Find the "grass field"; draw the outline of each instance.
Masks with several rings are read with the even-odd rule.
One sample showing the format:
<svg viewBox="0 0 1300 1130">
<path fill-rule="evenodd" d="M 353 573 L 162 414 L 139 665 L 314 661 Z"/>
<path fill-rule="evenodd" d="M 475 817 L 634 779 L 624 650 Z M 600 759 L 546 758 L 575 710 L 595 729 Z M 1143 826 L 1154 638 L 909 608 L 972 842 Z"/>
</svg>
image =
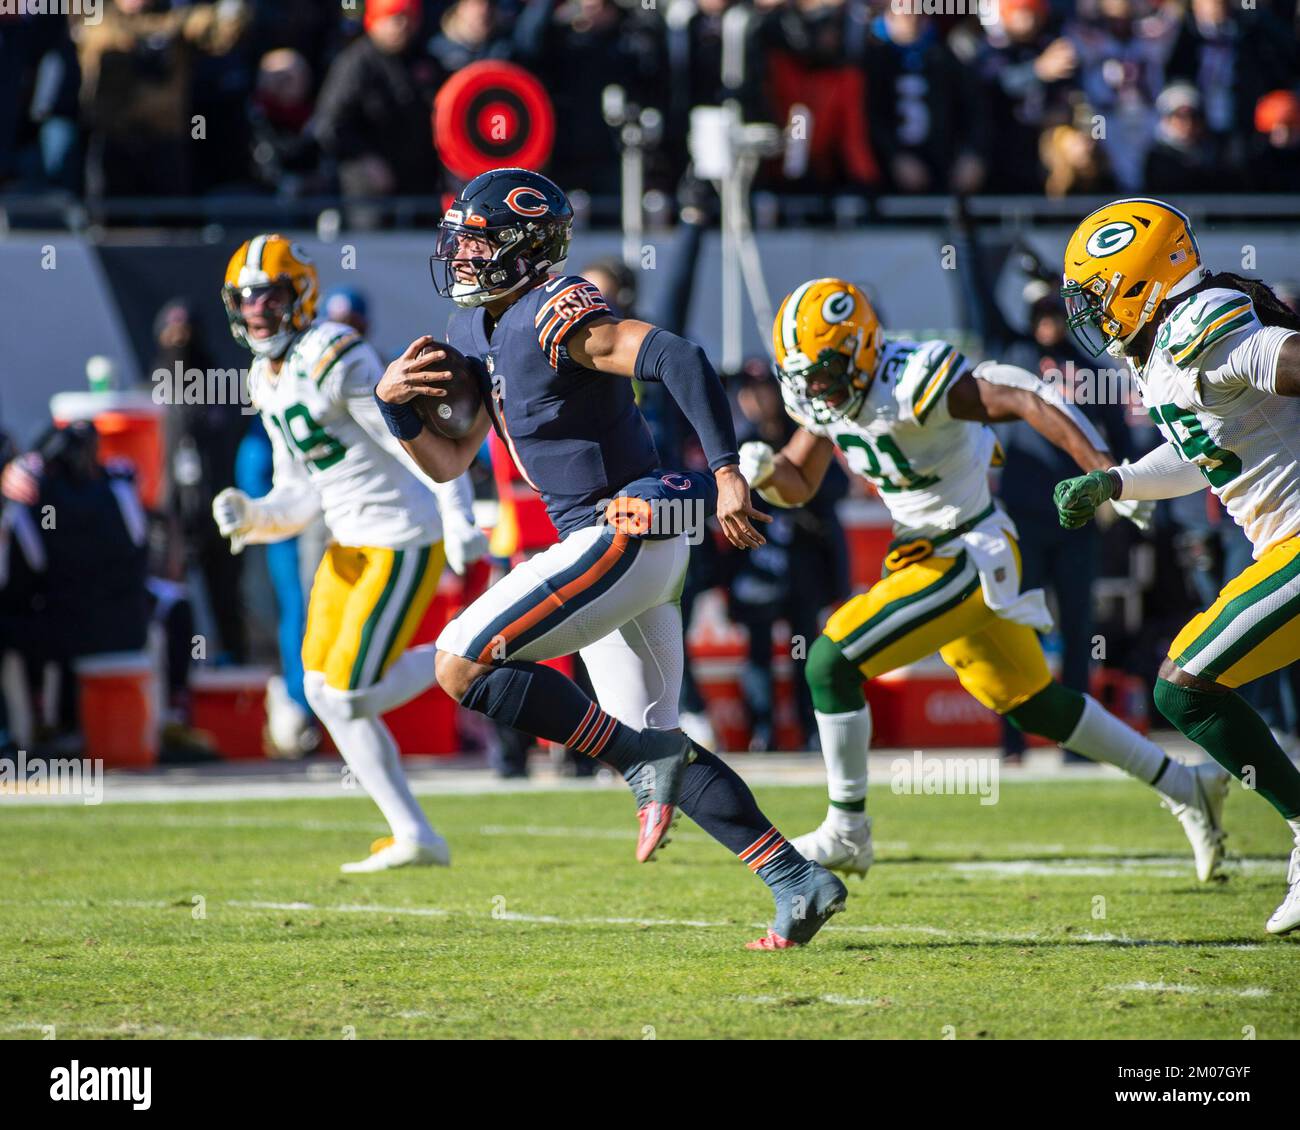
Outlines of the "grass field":
<svg viewBox="0 0 1300 1130">
<path fill-rule="evenodd" d="M 8 878 L 0 890 L 0 1035 L 11 1038 L 74 1037 L 599 1037 L 1241 1038 L 1249 1027 L 1259 1039 L 1300 1038 L 1300 944 L 1264 934 L 1263 923 L 1284 892 L 1285 832 L 1260 800 L 1236 793 L 1229 799 L 1229 879 L 1205 888 L 1195 882 L 1181 829 L 1148 792 L 1122 781 L 1003 781 L 1000 804 L 983 808 L 974 797 L 900 796 L 872 787 L 878 862 L 865 882 L 852 881 L 849 908 L 806 950 L 782 953 L 746 952 L 771 910 L 767 892 L 743 867 L 687 822 L 660 862 L 636 865 L 630 799 L 622 790 L 429 797 L 423 803 L 454 845 L 454 868 L 344 877 L 336 869 L 384 829 L 363 798 L 89 807 L 8 807 L 0 816 L 0 845 Z M 759 788 L 765 809 L 790 834 L 807 830 L 824 812 L 820 788 Z"/>
</svg>

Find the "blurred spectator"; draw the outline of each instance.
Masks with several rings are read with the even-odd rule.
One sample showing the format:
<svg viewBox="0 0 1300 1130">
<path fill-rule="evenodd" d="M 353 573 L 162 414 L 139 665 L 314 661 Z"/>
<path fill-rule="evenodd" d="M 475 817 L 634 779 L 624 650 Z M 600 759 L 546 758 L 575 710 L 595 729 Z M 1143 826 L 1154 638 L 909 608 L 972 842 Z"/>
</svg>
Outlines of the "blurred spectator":
<svg viewBox="0 0 1300 1130">
<path fill-rule="evenodd" d="M 1100 129 L 1087 128 L 1088 136 L 1100 142 L 1119 188 L 1126 192 L 1140 192 L 1146 153 L 1153 140 L 1156 121 L 1154 101 L 1160 89 L 1164 46 L 1160 37 L 1161 26 L 1141 19 L 1148 11 L 1146 0 L 1080 0 L 1078 18 L 1065 29 L 1075 48 L 1083 95 Z"/>
<path fill-rule="evenodd" d="M 6 484 L 10 476 L 10 467 L 17 453 L 14 443 L 6 433 L 0 431 L 0 673 L 10 652 L 21 654 L 20 649 L 23 639 L 31 633 L 33 611 L 30 605 L 30 578 L 33 574 L 33 566 L 27 557 L 30 547 L 23 544 L 24 538 L 17 533 L 18 505 L 27 505 L 30 499 L 20 497 L 15 503 L 7 498 Z M 12 730 L 4 686 L 0 682 L 0 759 L 13 756 L 17 749 L 16 737 Z"/>
<path fill-rule="evenodd" d="M 990 88 L 989 98 L 998 155 L 990 170 L 988 189 L 999 192 L 1034 193 L 1041 191 L 1044 175 L 1039 156 L 1039 137 L 1048 125 L 1068 122 L 1071 116 L 1070 95 L 1077 90 L 1078 57 L 1073 42 L 1053 28 L 1049 0 L 999 0 L 1000 21 L 988 29 L 988 40 L 979 57 L 979 71 Z"/>
<path fill-rule="evenodd" d="M 1296 37 L 1268 12 L 1256 9 L 1254 4 L 1233 5 L 1227 0 L 1191 0 L 1168 58 L 1166 77 L 1189 82 L 1199 90 L 1206 126 L 1228 161 L 1239 166 L 1245 159 L 1255 105 L 1266 92 L 1294 80 L 1297 52 Z"/>
<path fill-rule="evenodd" d="M 63 428 L 50 427 L 36 446 L 36 459 L 29 461 L 39 487 L 36 500 L 28 506 L 19 505 L 10 518 L 31 569 L 29 606 L 40 631 L 29 631 L 22 644 L 28 660 L 39 668 L 51 663 L 61 671 L 58 731 L 70 739 L 77 731 L 74 661 L 85 656 L 144 649 L 150 613 L 147 587 L 147 523 L 128 464 L 103 467 L 98 463 L 98 438 L 93 424 L 79 420 Z M 55 515 L 53 523 L 42 516 Z"/>
<path fill-rule="evenodd" d="M 1060 527 L 1050 491 L 1042 487 L 1080 473 L 1073 460 L 1022 420 L 995 428 L 1004 454 L 997 495 L 1018 529 L 1023 589 L 1043 588 L 1055 595 L 1055 617 L 1061 640 L 1061 683 L 1075 690 L 1088 692 L 1094 632 L 1092 602 L 1079 596 L 1091 592 L 1098 573 L 1101 533 L 1096 523 L 1090 523 L 1083 539 Z M 1008 349 L 1005 361 L 1021 365 L 1040 376 L 1070 400 L 1098 428 L 1117 464 L 1134 456 L 1123 405 L 1106 399 L 1115 382 L 1098 378 L 1100 361 L 1080 355 L 1068 333 L 1064 305 L 1052 285 L 1035 281 L 1025 291 L 1032 300 L 1029 319 L 1032 342 Z M 1024 741 L 1019 729 L 1003 724 L 1003 746 L 1010 755 L 1023 753 Z"/>
<path fill-rule="evenodd" d="M 1232 168 L 1221 160 L 1218 147 L 1206 130 L 1201 108 L 1201 98 L 1195 87 L 1187 83 L 1176 83 L 1164 89 L 1156 102 L 1159 119 L 1156 142 L 1147 155 L 1144 181 L 1146 192 L 1161 194 L 1229 191 L 1239 187 L 1239 179 Z"/>
<path fill-rule="evenodd" d="M 365 35 L 345 48 L 329 68 L 318 101 L 313 130 L 324 151 L 338 163 L 340 187 L 346 197 L 428 194 L 436 183 L 438 168 L 433 146 L 431 112 L 439 77 L 437 64 L 415 49 L 421 18 L 420 0 L 368 0 L 365 13 Z"/>
<path fill-rule="evenodd" d="M 875 186 L 883 179 L 872 146 L 868 113 L 872 109 L 862 68 L 869 30 L 866 9 L 855 0 L 795 0 L 768 13 L 761 30 L 767 94 L 771 116 L 795 138 L 806 142 L 806 157 L 801 167 L 785 167 L 785 184 L 823 191 L 854 186 Z"/>
<path fill-rule="evenodd" d="M 747 628 L 749 643 L 740 685 L 750 717 L 750 751 L 761 752 L 777 748 L 774 713 L 773 630 L 779 620 L 789 626 L 792 645 L 794 701 L 806 744 L 817 744 L 816 721 L 804 673 L 807 649 L 818 632 L 822 608 L 842 600 L 848 593 L 846 543 L 834 506 L 847 492 L 847 478 L 837 462 L 832 462 L 821 488 L 803 508 L 775 508 L 756 496 L 755 505 L 774 517 L 763 529 L 768 543 L 753 550 L 728 556 L 727 606 L 733 619 Z M 742 374 L 737 399 L 744 417 L 738 436 L 739 441 L 760 440 L 780 450 L 797 429 L 785 412 L 779 385 L 762 361 L 749 363 Z"/>
<path fill-rule="evenodd" d="M 235 454 L 249 423 L 238 404 L 208 403 L 171 404 L 166 421 L 167 460 L 166 469 L 168 510 L 177 526 L 189 561 L 200 573 L 219 636 L 219 645 L 208 657 L 219 662 L 244 662 L 247 654 L 245 628 L 239 596 L 242 563 L 219 534 L 211 515 L 212 500 L 221 490 L 234 485 Z M 210 372 L 213 364 L 187 299 L 172 299 L 159 310 L 154 323 L 155 351 L 150 372 L 196 370 Z"/>
<path fill-rule="evenodd" d="M 348 325 L 363 335 L 368 333 L 370 323 L 368 315 L 368 301 L 363 293 L 351 287 L 337 287 L 326 293 L 322 301 L 322 313 L 325 320 Z"/>
<path fill-rule="evenodd" d="M 620 189 L 620 159 L 613 129 L 604 120 L 603 103 L 606 87 L 621 86 L 629 102 L 639 106 L 661 106 L 664 102 L 662 21 L 636 7 L 627 12 L 610 0 L 529 0 L 514 23 L 515 60 L 534 72 L 550 92 L 559 125 L 551 167 L 563 190 L 581 189 L 591 193 L 617 194 Z"/>
<path fill-rule="evenodd" d="M 1113 194 L 1117 188 L 1104 152 L 1090 133 L 1074 125 L 1060 125 L 1049 128 L 1040 138 L 1040 159 L 1047 172 L 1043 190 L 1048 197 L 1096 194 Z"/>
<path fill-rule="evenodd" d="M 761 94 L 760 32 L 770 17 L 762 16 L 743 0 L 670 0 L 665 15 L 666 63 L 665 85 L 667 102 L 664 141 L 675 180 L 686 167 L 690 111 L 693 107 L 719 105 L 729 99 L 739 100 L 744 120 L 784 119 L 779 113 L 770 114 Z M 729 36 L 742 45 L 731 74 L 723 74 L 723 36 L 724 22 Z"/>
<path fill-rule="evenodd" d="M 485 59 L 506 59 L 512 54 L 512 42 L 502 32 L 496 0 L 453 0 L 442 15 L 438 31 L 427 42 L 427 52 L 440 66 L 443 80 L 466 65 Z"/>
<path fill-rule="evenodd" d="M 296 196 L 322 191 L 325 186 L 319 171 L 320 151 L 315 139 L 306 128 L 313 110 L 311 69 L 305 58 L 294 49 L 280 48 L 267 53 L 260 60 L 255 88 L 249 106 L 253 175 L 259 183 L 281 195 Z"/>
<path fill-rule="evenodd" d="M 234 47 L 247 23 L 246 7 L 238 0 L 194 4 L 169 10 L 153 0 L 113 0 L 103 5 L 99 23 L 77 22 L 73 31 L 83 75 L 81 99 L 85 123 L 90 132 L 86 187 L 91 196 L 175 195 L 191 193 L 192 79 L 196 51 L 222 55 Z"/>
<path fill-rule="evenodd" d="M 1295 192 L 1300 185 L 1300 95 L 1292 90 L 1276 90 L 1262 97 L 1256 105 L 1254 120 L 1255 136 L 1255 154 L 1251 164 L 1250 186 L 1256 191 Z"/>
<path fill-rule="evenodd" d="M 81 76 L 67 21 L 38 14 L 13 14 L 0 17 L 0 186 L 11 179 L 26 188 L 53 187 L 75 192 L 80 182 L 78 131 L 78 94 Z"/>
<path fill-rule="evenodd" d="M 871 142 L 885 170 L 891 188 L 904 193 L 976 192 L 985 180 L 988 143 L 988 119 L 976 73 L 954 55 L 928 17 L 892 4 L 875 21 L 867 55 Z"/>
</svg>

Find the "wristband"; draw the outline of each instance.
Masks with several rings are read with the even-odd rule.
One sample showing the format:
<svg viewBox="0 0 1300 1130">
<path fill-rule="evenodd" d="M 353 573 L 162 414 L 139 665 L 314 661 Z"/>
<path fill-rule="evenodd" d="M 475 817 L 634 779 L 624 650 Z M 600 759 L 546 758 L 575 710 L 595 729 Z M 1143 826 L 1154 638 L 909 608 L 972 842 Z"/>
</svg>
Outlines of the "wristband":
<svg viewBox="0 0 1300 1130">
<path fill-rule="evenodd" d="M 387 427 L 391 434 L 400 440 L 410 441 L 417 437 L 424 429 L 424 423 L 410 403 L 392 404 L 381 399 L 375 392 L 375 399 Z"/>
</svg>

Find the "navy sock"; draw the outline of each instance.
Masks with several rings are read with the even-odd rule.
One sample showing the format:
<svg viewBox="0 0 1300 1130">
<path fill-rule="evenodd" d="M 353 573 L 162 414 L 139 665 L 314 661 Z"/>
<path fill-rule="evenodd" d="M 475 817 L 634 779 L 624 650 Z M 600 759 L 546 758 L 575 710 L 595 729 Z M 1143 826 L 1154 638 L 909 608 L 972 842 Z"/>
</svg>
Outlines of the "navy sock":
<svg viewBox="0 0 1300 1130">
<path fill-rule="evenodd" d="M 531 735 L 575 749 L 593 758 L 599 757 L 622 771 L 641 759 L 639 734 L 606 713 L 571 680 L 553 669 L 529 661 L 509 661 L 493 668 L 473 682 L 461 701 L 462 705 Z"/>
<path fill-rule="evenodd" d="M 806 874 L 810 865 L 789 844 L 760 809 L 750 789 L 736 773 L 715 755 L 697 746 L 697 759 L 686 771 L 679 807 L 707 832 L 735 854 L 773 890 Z"/>
</svg>

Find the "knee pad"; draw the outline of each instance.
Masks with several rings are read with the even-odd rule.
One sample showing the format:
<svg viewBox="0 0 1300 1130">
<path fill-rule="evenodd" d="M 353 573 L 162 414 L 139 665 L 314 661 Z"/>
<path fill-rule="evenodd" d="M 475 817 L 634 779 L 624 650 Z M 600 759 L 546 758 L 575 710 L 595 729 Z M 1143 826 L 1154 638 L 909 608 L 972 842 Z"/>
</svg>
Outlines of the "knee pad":
<svg viewBox="0 0 1300 1130">
<path fill-rule="evenodd" d="M 460 701 L 462 706 L 488 716 L 503 724 L 515 726 L 529 679 L 529 672 L 507 665 L 497 666 L 475 678 L 469 685 Z"/>
<path fill-rule="evenodd" d="M 1065 742 L 1074 731 L 1084 710 L 1085 700 L 1083 695 L 1052 680 L 1039 692 L 1002 716 L 1019 730 L 1048 738 L 1057 743 Z"/>
<path fill-rule="evenodd" d="M 865 696 L 862 688 L 863 676 L 854 663 L 845 657 L 838 644 L 823 633 L 815 640 L 808 653 L 805 674 L 815 709 L 822 713 L 831 714 L 846 713 L 860 710 L 865 703 Z"/>
</svg>

